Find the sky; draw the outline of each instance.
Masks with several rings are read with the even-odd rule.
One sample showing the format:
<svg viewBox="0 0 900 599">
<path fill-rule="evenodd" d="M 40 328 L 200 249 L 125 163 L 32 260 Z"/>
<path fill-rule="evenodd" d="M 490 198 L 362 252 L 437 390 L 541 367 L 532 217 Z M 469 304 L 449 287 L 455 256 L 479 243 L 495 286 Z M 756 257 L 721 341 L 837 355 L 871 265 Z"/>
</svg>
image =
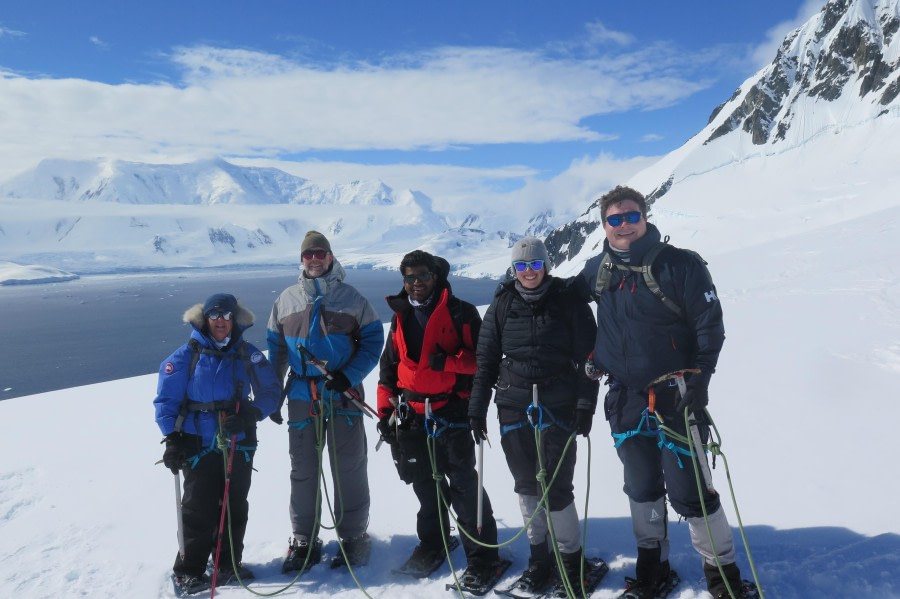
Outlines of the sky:
<svg viewBox="0 0 900 599">
<path fill-rule="evenodd" d="M 748 77 L 771 60 L 783 36 L 821 8 L 824 0 L 762 0 L 753 4 L 699 1 L 626 3 L 577 0 L 561 4 L 540 0 L 481 2 L 274 1 L 262 3 L 213 0 L 141 2 L 127 0 L 74 3 L 61 0 L 11 0 L 0 13 L 0 127 L 0 181 L 47 158 L 109 157 L 132 161 L 178 163 L 219 155 L 243 163 L 277 166 L 306 178 L 339 182 L 378 178 L 395 187 L 417 189 L 436 197 L 488 196 L 529 191 L 551 200 L 555 193 L 597 194 L 680 145 L 705 125 L 709 114 Z"/>
</svg>

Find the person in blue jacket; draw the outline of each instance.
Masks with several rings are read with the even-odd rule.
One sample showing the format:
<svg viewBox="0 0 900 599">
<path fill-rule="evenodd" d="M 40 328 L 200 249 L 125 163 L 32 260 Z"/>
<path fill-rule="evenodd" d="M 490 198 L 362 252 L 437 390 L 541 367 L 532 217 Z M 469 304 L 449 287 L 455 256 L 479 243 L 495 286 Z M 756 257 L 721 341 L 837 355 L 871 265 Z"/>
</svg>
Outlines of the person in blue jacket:
<svg viewBox="0 0 900 599">
<path fill-rule="evenodd" d="M 288 405 L 289 449 L 291 461 L 291 484 L 290 511 L 293 533 L 283 567 L 284 572 L 302 570 L 321 561 L 321 542 L 318 537 L 321 504 L 324 500 L 319 491 L 320 465 L 319 453 L 327 440 L 335 498 L 332 505 L 336 513 L 336 531 L 343 545 L 331 565 L 364 565 L 369 559 L 370 542 L 367 532 L 370 502 L 367 468 L 367 443 L 360 400 L 353 401 L 346 396 L 352 393 L 363 399 L 362 381 L 378 364 L 384 342 L 384 326 L 371 304 L 355 288 L 344 282 L 344 270 L 333 254 L 328 239 L 318 231 L 309 231 L 301 243 L 302 272 L 297 283 L 284 290 L 274 303 L 267 327 L 269 355 L 281 381 L 286 374 L 285 393 Z M 332 378 L 327 377 L 311 362 L 311 358 L 325 363 Z M 281 423 L 280 410 L 271 417 Z"/>
<path fill-rule="evenodd" d="M 193 327 L 190 340 L 165 359 L 160 366 L 155 407 L 156 421 L 165 438 L 164 464 L 175 474 L 184 471 L 184 492 L 182 500 L 182 519 L 184 535 L 184 555 L 178 554 L 173 567 L 176 583 L 189 594 L 209 587 L 209 578 L 206 573 L 207 561 L 215 549 L 226 475 L 223 457 L 234 446 L 228 501 L 234 558 L 220 559 L 218 581 L 226 582 L 235 576 L 235 564 L 241 579 L 253 578 L 253 573 L 241 565 L 244 533 L 247 525 L 253 456 L 256 449 L 256 423 L 277 409 L 281 386 L 274 369 L 261 351 L 243 339 L 243 332 L 253 324 L 254 315 L 230 294 L 218 293 L 188 309 L 182 319 Z"/>
</svg>

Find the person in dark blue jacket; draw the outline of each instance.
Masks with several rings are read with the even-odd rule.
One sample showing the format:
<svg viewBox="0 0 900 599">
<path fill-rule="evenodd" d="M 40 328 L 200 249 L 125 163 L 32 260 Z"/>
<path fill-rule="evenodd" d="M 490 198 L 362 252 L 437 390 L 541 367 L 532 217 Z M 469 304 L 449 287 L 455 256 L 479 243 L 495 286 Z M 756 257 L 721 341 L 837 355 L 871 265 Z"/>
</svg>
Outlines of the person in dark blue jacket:
<svg viewBox="0 0 900 599">
<path fill-rule="evenodd" d="M 188 593 L 208 589 L 207 562 L 215 547 L 226 475 L 223 457 L 234 446 L 228 501 L 234 558 L 232 563 L 229 551 L 221 562 L 217 581 L 225 582 L 234 576 L 236 567 L 241 579 L 253 578 L 252 574 L 241 562 L 249 506 L 247 498 L 250 487 L 253 457 L 256 447 L 256 423 L 275 411 L 280 397 L 281 386 L 274 369 L 260 351 L 241 336 L 253 323 L 254 315 L 229 294 L 219 293 L 188 309 L 182 319 L 193 327 L 190 340 L 163 361 L 160 367 L 155 407 L 156 421 L 165 438 L 164 464 L 174 472 L 184 471 L 184 494 L 182 500 L 182 518 L 184 534 L 184 555 L 177 554 L 173 569 L 177 584 Z"/>
<path fill-rule="evenodd" d="M 685 436 L 684 409 L 702 418 L 708 401 L 708 386 L 725 339 L 721 305 L 704 261 L 693 252 L 662 244 L 659 230 L 647 221 L 647 203 L 642 193 L 621 185 L 600 198 L 601 217 L 606 235 L 603 253 L 589 260 L 578 277 L 571 281 L 585 301 L 596 300 L 597 335 L 589 368 L 609 374 L 604 408 L 624 470 L 624 490 L 630 501 L 633 528 L 638 547 L 636 580 L 622 597 L 637 599 L 654 596 L 670 580 L 666 495 L 676 513 L 687 519 L 694 548 L 703 556 L 708 588 L 714 597 L 730 596 L 716 561 L 721 564 L 729 585 L 739 598 L 744 596 L 733 544 L 733 537 L 717 493 L 704 489 L 703 499 L 709 516 L 705 518 L 694 469 L 684 447 L 664 446 L 656 428 L 646 426 L 646 410 L 652 407 L 668 426 Z M 681 397 L 675 380 L 654 381 L 672 372 L 687 369 L 698 371 L 685 376 L 687 392 Z M 650 252 L 656 253 L 650 269 L 659 289 L 654 291 L 641 271 Z M 610 275 L 597 286 L 598 272 Z M 654 390 L 655 404 L 650 407 L 649 390 Z M 666 301 L 653 291 L 661 292 Z"/>
</svg>

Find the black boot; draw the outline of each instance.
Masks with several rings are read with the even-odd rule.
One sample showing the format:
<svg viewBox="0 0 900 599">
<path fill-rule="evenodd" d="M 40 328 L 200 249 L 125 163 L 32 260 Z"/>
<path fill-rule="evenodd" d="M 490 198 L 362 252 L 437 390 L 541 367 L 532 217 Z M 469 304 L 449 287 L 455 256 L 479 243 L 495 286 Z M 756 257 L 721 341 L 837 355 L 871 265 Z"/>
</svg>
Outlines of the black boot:
<svg viewBox="0 0 900 599">
<path fill-rule="evenodd" d="M 517 590 L 529 593 L 540 593 L 548 587 L 553 577 L 553 570 L 550 552 L 546 543 L 535 544 L 530 546 L 530 555 L 528 567 L 514 584 Z"/>
<path fill-rule="evenodd" d="M 722 570 L 732 591 L 738 599 L 742 599 L 756 596 L 750 591 L 754 588 L 750 585 L 745 585 L 741 578 L 739 567 L 734 563 L 722 564 Z M 706 577 L 709 592 L 715 599 L 726 599 L 731 597 L 722 576 L 717 565 L 704 562 L 704 573 Z"/>
</svg>

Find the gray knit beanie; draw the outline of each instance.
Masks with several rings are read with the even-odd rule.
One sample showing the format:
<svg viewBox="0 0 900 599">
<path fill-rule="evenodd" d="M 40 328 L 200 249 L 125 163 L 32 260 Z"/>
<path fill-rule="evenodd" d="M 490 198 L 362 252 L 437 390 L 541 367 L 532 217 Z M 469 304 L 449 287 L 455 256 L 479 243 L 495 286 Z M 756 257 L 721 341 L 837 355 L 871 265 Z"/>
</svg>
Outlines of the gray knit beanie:
<svg viewBox="0 0 900 599">
<path fill-rule="evenodd" d="M 326 237 L 321 233 L 314 230 L 309 230 L 301 243 L 301 253 L 311 248 L 321 248 L 331 253 L 331 249 L 330 244 Z"/>
<path fill-rule="evenodd" d="M 530 235 L 521 239 L 514 244 L 512 249 L 511 262 L 523 261 L 544 260 L 545 270 L 549 271 L 549 256 L 546 248 L 543 242 L 539 239 Z"/>
</svg>

